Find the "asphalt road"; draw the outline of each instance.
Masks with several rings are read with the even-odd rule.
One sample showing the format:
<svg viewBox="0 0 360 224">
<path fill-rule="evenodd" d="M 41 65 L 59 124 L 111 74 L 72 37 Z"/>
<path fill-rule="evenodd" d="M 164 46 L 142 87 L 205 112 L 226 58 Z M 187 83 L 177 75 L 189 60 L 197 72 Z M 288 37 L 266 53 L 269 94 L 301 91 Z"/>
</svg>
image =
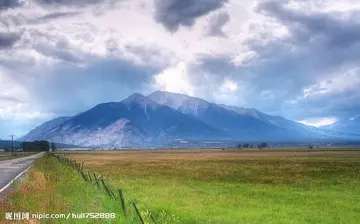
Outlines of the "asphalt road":
<svg viewBox="0 0 360 224">
<path fill-rule="evenodd" d="M 22 172 L 26 169 L 38 159 L 42 157 L 45 153 L 40 153 L 31 156 L 8 160 L 1 160 L 0 163 L 0 190 L 5 186 L 12 180 Z"/>
</svg>

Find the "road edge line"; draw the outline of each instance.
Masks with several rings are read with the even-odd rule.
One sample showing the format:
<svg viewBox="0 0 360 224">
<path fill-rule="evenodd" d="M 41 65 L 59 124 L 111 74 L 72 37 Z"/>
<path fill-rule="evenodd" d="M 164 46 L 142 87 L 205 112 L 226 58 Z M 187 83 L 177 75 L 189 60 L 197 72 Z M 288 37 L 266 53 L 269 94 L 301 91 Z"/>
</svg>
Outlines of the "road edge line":
<svg viewBox="0 0 360 224">
<path fill-rule="evenodd" d="M 0 190 L 0 194 L 5 190 L 15 181 L 30 169 L 34 166 L 34 163 L 33 164 L 32 164 L 19 174 L 6 185 L 2 188 Z M 33 161 L 35 162 L 37 160 Z"/>
</svg>

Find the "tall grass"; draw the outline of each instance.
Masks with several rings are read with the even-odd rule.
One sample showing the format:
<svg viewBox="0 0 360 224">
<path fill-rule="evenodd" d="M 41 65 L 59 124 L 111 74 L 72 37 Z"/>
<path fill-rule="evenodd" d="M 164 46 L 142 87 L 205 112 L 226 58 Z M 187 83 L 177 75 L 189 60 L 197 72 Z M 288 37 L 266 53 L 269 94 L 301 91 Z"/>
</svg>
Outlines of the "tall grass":
<svg viewBox="0 0 360 224">
<path fill-rule="evenodd" d="M 4 212 L 29 212 L 30 214 L 43 213 L 60 214 L 72 212 L 73 213 L 116 213 L 116 219 L 71 219 L 67 220 L 63 219 L 59 219 L 55 220 L 47 219 L 40 220 L 32 219 L 31 223 L 49 223 L 127 223 L 121 213 L 121 207 L 117 202 L 110 200 L 105 194 L 94 187 L 87 184 L 79 175 L 75 170 L 57 161 L 54 157 L 47 156 L 38 161 L 25 177 L 18 183 L 14 186 L 13 190 L 8 191 L 4 198 L 0 199 L 0 221 L 5 219 Z"/>
</svg>

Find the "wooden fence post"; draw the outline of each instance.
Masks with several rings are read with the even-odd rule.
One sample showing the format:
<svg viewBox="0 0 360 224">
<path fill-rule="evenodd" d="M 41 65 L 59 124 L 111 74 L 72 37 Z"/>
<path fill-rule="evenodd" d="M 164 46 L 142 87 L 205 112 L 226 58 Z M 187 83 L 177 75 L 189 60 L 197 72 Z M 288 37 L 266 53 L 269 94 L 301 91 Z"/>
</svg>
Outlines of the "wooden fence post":
<svg viewBox="0 0 360 224">
<path fill-rule="evenodd" d="M 88 171 L 88 174 L 89 178 L 91 184 L 92 182 L 92 178 L 90 172 L 91 171 Z"/>
<path fill-rule="evenodd" d="M 88 182 L 88 180 L 84 173 L 81 171 L 79 171 L 83 177 L 86 182 Z"/>
<path fill-rule="evenodd" d="M 137 214 L 142 224 L 144 224 L 144 221 L 137 207 L 135 202 L 132 203 Z"/>
<path fill-rule="evenodd" d="M 104 187 L 106 192 L 107 192 L 110 197 L 112 197 L 112 196 L 104 181 L 105 180 L 101 179 L 103 186 Z"/>
<path fill-rule="evenodd" d="M 97 185 L 100 190 L 100 186 L 99 183 L 103 177 L 101 175 L 97 180 L 96 184 L 95 182 L 94 185 L 97 184 Z"/>
<path fill-rule="evenodd" d="M 106 185 L 108 189 L 115 201 L 117 201 L 116 197 L 110 186 L 107 184 Z"/>
<path fill-rule="evenodd" d="M 95 185 L 96 184 L 99 189 L 100 187 L 98 182 L 100 180 L 97 178 L 95 173 L 93 173 L 96 183 L 95 181 Z M 101 177 L 100 176 L 100 178 L 101 178 Z"/>
<path fill-rule="evenodd" d="M 123 189 L 120 189 L 118 190 L 121 204 L 125 217 L 126 215 L 126 207 L 125 202 Z"/>
<path fill-rule="evenodd" d="M 149 213 L 150 216 L 154 224 L 155 223 L 156 224 L 156 222 L 151 212 L 145 203 L 144 205 Z"/>
</svg>

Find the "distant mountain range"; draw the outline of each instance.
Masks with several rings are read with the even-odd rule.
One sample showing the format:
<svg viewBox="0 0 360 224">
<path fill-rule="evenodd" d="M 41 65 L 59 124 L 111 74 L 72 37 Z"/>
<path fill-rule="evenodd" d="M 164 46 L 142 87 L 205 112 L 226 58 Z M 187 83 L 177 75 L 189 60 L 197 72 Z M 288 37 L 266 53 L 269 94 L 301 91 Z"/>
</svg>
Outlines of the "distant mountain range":
<svg viewBox="0 0 360 224">
<path fill-rule="evenodd" d="M 271 116 L 254 109 L 210 103 L 200 98 L 192 97 L 186 95 L 161 91 L 157 91 L 147 96 L 136 93 L 120 102 L 113 102 L 100 104 L 89 110 L 71 117 L 62 117 L 46 122 L 33 130 L 19 140 L 23 141 L 46 140 L 54 142 L 84 146 L 113 147 L 153 147 L 160 146 L 172 141 L 181 139 L 190 140 L 224 140 L 247 141 L 291 141 L 339 138 L 360 139 L 360 133 L 345 132 L 326 127 L 322 129 L 308 126 L 277 116 Z"/>
<path fill-rule="evenodd" d="M 354 118 L 350 119 L 345 119 L 339 120 L 334 123 L 330 125 L 323 126 L 321 127 L 322 129 L 336 131 L 346 133 L 359 134 L 360 136 L 360 115 L 359 115 Z"/>
</svg>

